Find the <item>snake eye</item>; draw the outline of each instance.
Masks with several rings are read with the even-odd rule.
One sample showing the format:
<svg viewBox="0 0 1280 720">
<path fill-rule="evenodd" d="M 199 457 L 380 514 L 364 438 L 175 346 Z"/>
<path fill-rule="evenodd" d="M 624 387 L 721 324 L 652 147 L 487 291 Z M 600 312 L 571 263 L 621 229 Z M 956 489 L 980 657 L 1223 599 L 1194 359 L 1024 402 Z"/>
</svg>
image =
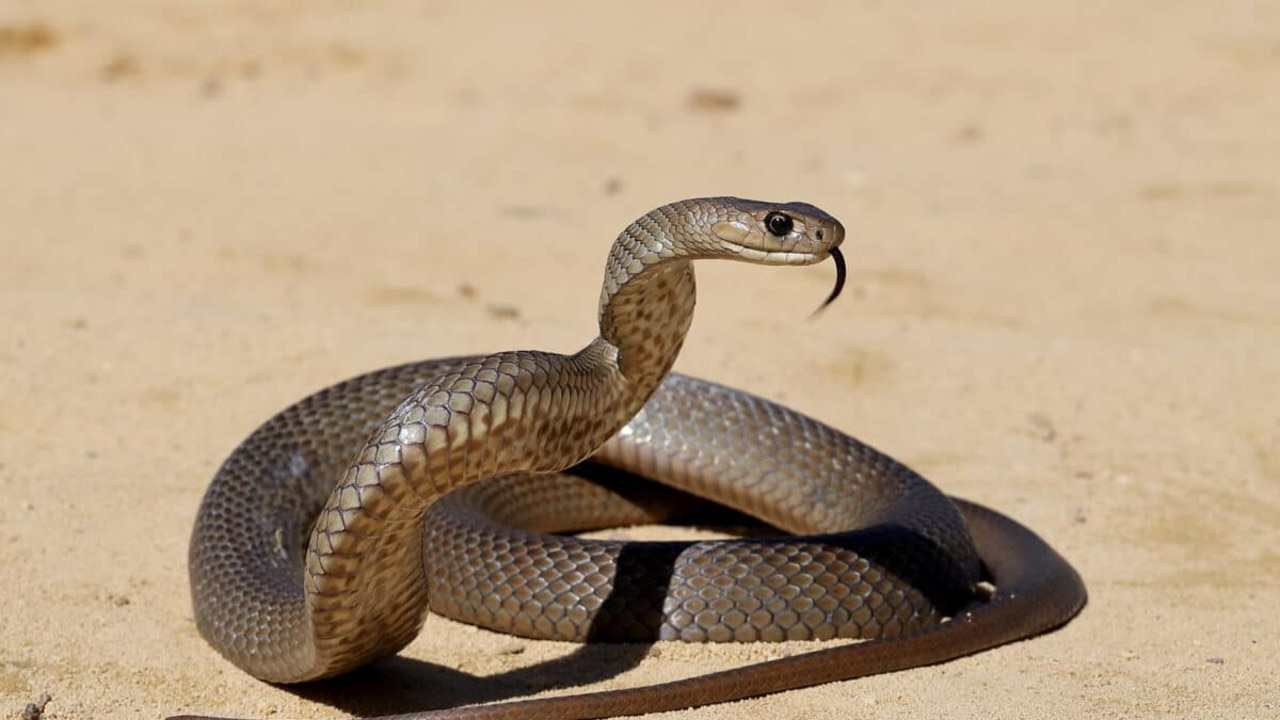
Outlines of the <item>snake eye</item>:
<svg viewBox="0 0 1280 720">
<path fill-rule="evenodd" d="M 792 218 L 784 213 L 776 212 L 770 212 L 765 219 L 765 225 L 770 234 L 776 237 L 784 237 L 790 233 L 794 226 L 794 222 Z"/>
</svg>

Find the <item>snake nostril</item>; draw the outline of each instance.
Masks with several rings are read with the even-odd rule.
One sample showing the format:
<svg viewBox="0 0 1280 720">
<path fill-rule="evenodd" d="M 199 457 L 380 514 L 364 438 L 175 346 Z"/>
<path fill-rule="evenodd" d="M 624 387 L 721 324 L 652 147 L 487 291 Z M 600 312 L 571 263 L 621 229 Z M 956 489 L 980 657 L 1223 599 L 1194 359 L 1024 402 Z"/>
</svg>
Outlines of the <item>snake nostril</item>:
<svg viewBox="0 0 1280 720">
<path fill-rule="evenodd" d="M 824 231 L 820 228 L 816 230 L 816 237 L 818 241 L 824 241 Z"/>
</svg>

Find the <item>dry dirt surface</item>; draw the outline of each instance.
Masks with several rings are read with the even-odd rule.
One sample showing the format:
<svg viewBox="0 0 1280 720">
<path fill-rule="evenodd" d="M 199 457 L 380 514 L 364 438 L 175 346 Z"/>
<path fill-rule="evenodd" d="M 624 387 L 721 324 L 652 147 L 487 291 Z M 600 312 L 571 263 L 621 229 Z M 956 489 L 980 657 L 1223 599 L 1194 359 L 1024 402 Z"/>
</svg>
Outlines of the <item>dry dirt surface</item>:
<svg viewBox="0 0 1280 720">
<path fill-rule="evenodd" d="M 195 632 L 185 568 L 187 538 L 204 485 L 230 449 L 269 414 L 313 390 L 358 372 L 413 358 L 527 347 L 572 351 L 592 337 L 603 258 L 612 238 L 629 220 L 670 199 L 714 194 L 813 202 L 845 221 L 851 277 L 846 297 L 813 323 L 804 320 L 831 287 L 831 266 L 785 271 L 725 264 L 700 267 L 700 308 L 678 369 L 754 391 L 813 414 L 901 458 L 948 490 L 1014 514 L 1076 563 L 1092 594 L 1085 612 L 1062 631 L 952 663 L 673 714 L 672 718 L 1278 718 L 1280 705 L 1280 143 L 1280 4 L 1270 2 L 634 3 L 234 0 L 8 0 L 0 5 L 0 533 L 0 719 L 41 714 L 48 720 L 155 718 L 186 711 L 253 717 L 327 718 L 655 683 L 804 649 L 800 647 L 575 648 L 506 638 L 435 619 L 401 657 L 327 686 L 293 690 L 261 684 L 224 662 Z"/>
</svg>

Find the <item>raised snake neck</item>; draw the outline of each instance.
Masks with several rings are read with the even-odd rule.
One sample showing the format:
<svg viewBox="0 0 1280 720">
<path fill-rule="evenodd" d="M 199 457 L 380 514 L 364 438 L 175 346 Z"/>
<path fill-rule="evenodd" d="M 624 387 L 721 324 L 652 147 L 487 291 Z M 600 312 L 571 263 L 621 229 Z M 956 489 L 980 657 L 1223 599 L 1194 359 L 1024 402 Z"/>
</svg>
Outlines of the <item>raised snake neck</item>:
<svg viewBox="0 0 1280 720">
<path fill-rule="evenodd" d="M 275 416 L 238 447 L 216 475 L 201 506 L 191 543 L 190 569 L 197 624 L 204 637 L 237 666 L 269 682 L 294 682 L 330 677 L 397 651 L 418 634 L 427 611 L 422 517 L 448 491 L 500 474 L 561 471 L 607 445 L 600 457 L 608 464 L 679 483 L 791 530 L 832 533 L 862 522 L 907 528 L 913 541 L 897 552 L 878 529 L 830 546 L 789 539 L 767 561 L 750 542 L 736 553 L 750 567 L 772 566 L 769 581 L 784 597 L 825 592 L 833 598 L 786 610 L 754 591 L 730 590 L 745 606 L 702 596 L 720 583 L 695 566 L 683 591 L 731 621 L 675 604 L 673 635 L 703 639 L 746 639 L 754 627 L 758 639 L 809 636 L 900 634 L 855 648 L 840 648 L 651 688 L 444 711 L 445 717 L 603 717 L 687 707 L 946 659 L 1047 630 L 1070 619 L 1084 602 L 1084 587 L 1066 562 L 1020 525 L 969 504 L 960 505 L 998 590 L 992 601 L 969 608 L 981 568 L 958 510 L 911 471 L 834 430 L 756 397 L 669 373 L 691 320 L 695 298 L 691 260 L 721 257 L 766 264 L 810 264 L 827 258 L 844 238 L 839 222 L 812 206 L 714 198 L 676 202 L 650 212 L 624 230 L 610 252 L 600 309 L 601 335 L 575 356 L 518 352 L 417 363 L 380 371 L 325 389 Z M 548 602 L 506 604 L 477 621 L 526 634 L 538 624 L 589 629 L 604 621 L 580 611 L 617 591 L 605 560 L 583 588 L 560 593 L 559 624 L 533 615 Z M 477 577 L 476 565 L 511 566 L 507 558 L 481 551 L 452 561 L 456 576 Z M 830 556 L 850 572 L 834 573 L 796 565 L 796 554 Z M 770 435 L 772 469 L 733 461 L 757 453 L 764 435 Z M 534 564 L 560 548 L 516 540 L 514 547 Z M 866 492 L 837 512 L 842 477 Z M 452 533 L 472 532 L 488 522 L 483 515 L 459 521 Z M 484 534 L 428 544 L 476 548 Z M 835 618 L 860 617 L 856 632 L 839 629 Z M 922 590 L 909 581 L 940 574 L 944 580 Z M 851 669 L 844 654 L 852 650 L 871 660 Z M 710 406 L 703 423 L 685 421 Z"/>
</svg>

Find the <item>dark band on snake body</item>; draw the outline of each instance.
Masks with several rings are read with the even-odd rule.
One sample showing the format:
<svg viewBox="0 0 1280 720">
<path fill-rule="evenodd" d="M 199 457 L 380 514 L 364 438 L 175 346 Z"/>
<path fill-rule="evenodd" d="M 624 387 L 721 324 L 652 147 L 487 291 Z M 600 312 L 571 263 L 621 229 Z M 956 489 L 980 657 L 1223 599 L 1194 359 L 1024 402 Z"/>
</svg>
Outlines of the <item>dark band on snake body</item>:
<svg viewBox="0 0 1280 720">
<path fill-rule="evenodd" d="M 517 568 L 530 587 L 494 586 L 476 591 L 482 601 L 529 597 L 535 602 L 500 606 L 497 619 L 523 629 L 557 625 L 613 590 L 607 560 L 591 573 L 570 567 L 566 581 L 533 570 L 563 564 L 565 550 L 523 533 L 520 540 L 435 540 L 420 524 L 437 499 L 454 488 L 510 473 L 552 473 L 586 458 L 704 495 L 786 530 L 828 534 L 851 530 L 860 538 L 846 551 L 798 539 L 726 546 L 744 565 L 694 560 L 672 580 L 670 623 L 676 636 L 698 639 L 770 639 L 800 632 L 824 638 L 842 614 L 881 639 L 659 686 L 446 711 L 421 717 L 589 718 L 646 713 L 712 703 L 946 660 L 1049 630 L 1069 620 L 1086 600 L 1080 578 L 1060 556 L 1024 527 L 978 506 L 948 499 L 910 469 L 825 425 L 746 393 L 669 372 L 691 321 L 694 297 L 693 259 L 722 258 L 773 265 L 807 265 L 835 256 L 838 296 L 845 277 L 840 223 L 812 205 L 708 197 L 659 207 L 627 226 L 610 251 L 600 306 L 600 336 L 573 356 L 523 351 L 425 361 L 379 370 L 327 388 L 280 412 L 238 446 L 217 473 L 201 504 L 190 544 L 190 575 L 197 627 L 209 642 L 237 666 L 271 683 L 327 678 L 397 651 L 418 634 L 429 604 L 423 564 L 439 543 L 471 548 L 454 573 L 496 583 L 483 567 Z M 542 475 L 522 487 L 504 490 L 487 511 L 509 512 L 522 502 L 556 515 L 563 503 L 581 503 L 585 489 L 538 496 L 558 475 Z M 800 602 L 787 607 L 756 591 L 764 585 Z M 996 594 L 984 603 L 974 589 L 984 579 L 995 582 Z M 459 521 L 468 533 L 493 520 L 479 515 Z M 911 579 L 945 577 L 937 587 Z M 886 533 L 904 528 L 911 543 Z"/>
</svg>

